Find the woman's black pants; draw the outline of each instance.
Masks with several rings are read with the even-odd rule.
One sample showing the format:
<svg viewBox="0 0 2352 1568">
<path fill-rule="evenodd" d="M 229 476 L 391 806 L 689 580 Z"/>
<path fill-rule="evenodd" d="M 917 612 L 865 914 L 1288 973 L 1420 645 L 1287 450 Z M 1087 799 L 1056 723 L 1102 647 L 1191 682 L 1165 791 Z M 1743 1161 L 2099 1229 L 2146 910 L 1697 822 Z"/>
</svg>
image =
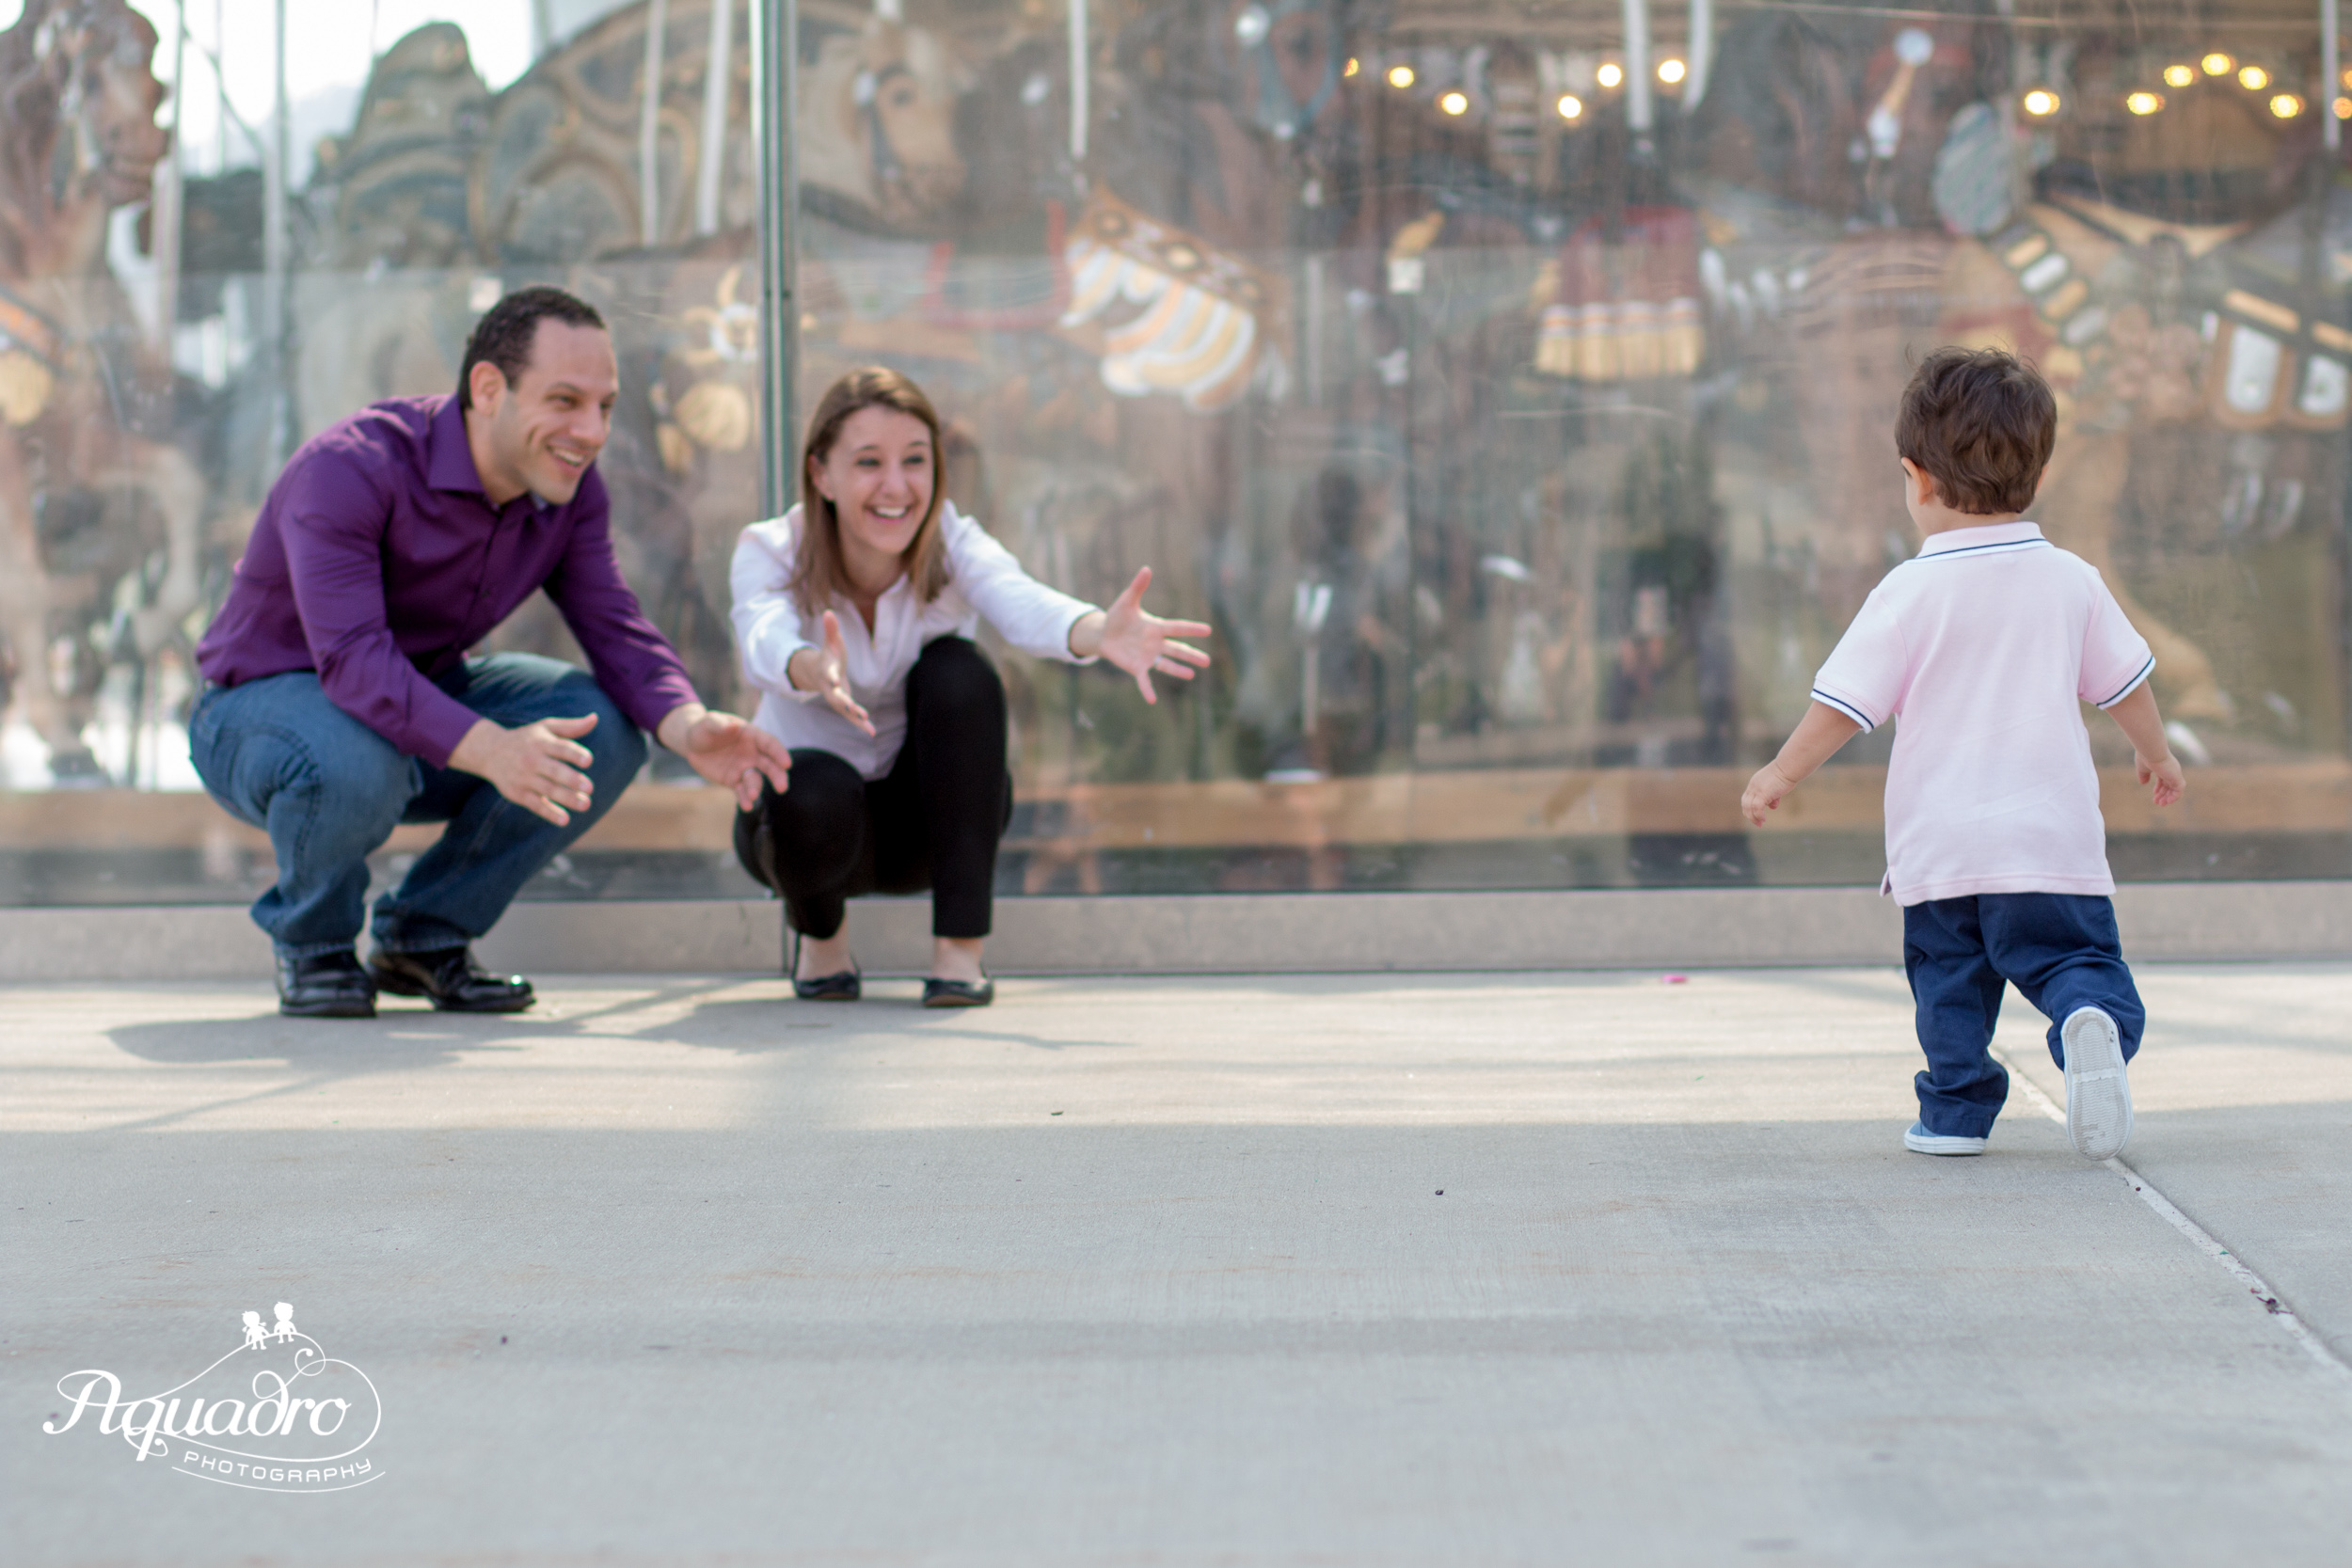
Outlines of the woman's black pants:
<svg viewBox="0 0 2352 1568">
<path fill-rule="evenodd" d="M 841 929 L 847 899 L 863 895 L 932 892 L 934 936 L 974 940 L 990 934 L 995 857 L 1012 805 L 1007 764 L 1007 704 L 1001 680 L 985 656 L 968 640 L 949 635 L 926 645 L 907 678 L 907 734 L 889 774 L 870 783 L 836 753 L 809 747 L 792 750 L 788 789 L 780 795 L 765 783 L 757 807 L 738 813 L 735 849 L 747 873 L 783 896 L 792 929 L 821 941 Z"/>
</svg>

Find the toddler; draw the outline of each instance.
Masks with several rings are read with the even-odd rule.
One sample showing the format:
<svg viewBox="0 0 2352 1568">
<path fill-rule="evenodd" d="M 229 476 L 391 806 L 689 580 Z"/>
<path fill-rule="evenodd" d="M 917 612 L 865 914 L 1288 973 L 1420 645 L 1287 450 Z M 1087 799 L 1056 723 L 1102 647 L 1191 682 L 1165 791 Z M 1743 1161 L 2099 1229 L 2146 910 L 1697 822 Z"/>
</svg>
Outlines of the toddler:
<svg viewBox="0 0 2352 1568">
<path fill-rule="evenodd" d="M 1753 775 L 1740 804 L 1755 825 L 1851 736 L 1899 717 L 1885 795 L 1887 871 L 1882 887 L 1904 907 L 1905 961 L 1928 1068 L 1915 1077 L 1920 1114 L 1903 1139 L 1912 1151 L 1933 1155 L 1980 1154 L 2007 1095 L 2008 1075 L 1989 1052 L 2006 981 L 2052 1020 L 2048 1044 L 2064 1073 L 2069 1139 L 2081 1156 L 2101 1161 L 2121 1152 L 2132 1128 L 2126 1065 L 2138 1048 L 2145 1015 L 2117 938 L 2096 775 L 2077 700 L 2105 709 L 2135 747 L 2137 775 L 2159 807 L 2180 800 L 2185 787 L 2148 683 L 2154 660 L 2091 564 L 2050 544 L 2026 516 L 2057 437 L 2054 396 L 2038 373 L 2006 352 L 1946 347 L 1928 356 L 1904 391 L 1896 429 L 1906 506 L 1925 543 L 1876 587 L 1818 674 L 1811 707 L 1775 759 Z"/>
</svg>

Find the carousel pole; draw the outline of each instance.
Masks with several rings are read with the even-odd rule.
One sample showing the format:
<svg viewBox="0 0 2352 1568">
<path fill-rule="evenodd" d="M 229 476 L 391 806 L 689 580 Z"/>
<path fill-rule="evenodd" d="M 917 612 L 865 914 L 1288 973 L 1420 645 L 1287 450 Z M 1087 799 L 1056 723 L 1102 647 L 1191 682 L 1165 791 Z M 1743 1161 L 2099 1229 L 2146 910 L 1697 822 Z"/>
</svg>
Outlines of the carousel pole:
<svg viewBox="0 0 2352 1568">
<path fill-rule="evenodd" d="M 215 156 L 214 171 L 215 176 L 225 175 L 228 169 L 228 130 L 230 120 L 230 106 L 226 88 L 225 74 L 221 68 L 220 55 L 225 50 L 225 0 L 215 0 L 213 43 L 206 56 L 213 69 L 215 103 Z"/>
<path fill-rule="evenodd" d="M 2352 91 L 2343 80 L 2340 32 L 2340 0 L 2319 0 L 2322 45 L 2322 86 L 2316 103 L 2322 114 L 2323 145 L 2331 155 L 2341 150 L 2343 123 L 2334 110 L 2338 99 L 2352 95 Z"/>
<path fill-rule="evenodd" d="M 697 177 L 695 232 L 701 235 L 716 234 L 721 225 L 721 202 L 731 81 L 732 0 L 712 0 Z"/>
<path fill-rule="evenodd" d="M 639 130 L 639 157 L 641 245 L 649 248 L 660 242 L 659 132 L 667 16 L 667 0 L 649 0 L 643 75 L 643 93 Z"/>
<path fill-rule="evenodd" d="M 291 248 L 289 185 L 291 154 L 290 97 L 287 71 L 287 0 L 276 0 L 274 10 L 274 95 L 272 133 L 264 162 L 264 271 L 260 328 L 272 378 L 270 409 L 266 431 L 265 468 L 273 474 L 285 459 L 291 402 L 288 317 Z"/>
<path fill-rule="evenodd" d="M 1081 164 L 1087 156 L 1090 112 L 1090 57 L 1088 0 L 1069 0 L 1070 134 L 1070 149 L 1073 165 Z"/>
<path fill-rule="evenodd" d="M 1697 108 L 1705 94 L 1711 66 L 1713 18 L 1713 0 L 1690 0 L 1689 15 L 1688 76 L 1681 101 L 1682 111 L 1686 116 Z"/>
<path fill-rule="evenodd" d="M 1637 147 L 1648 142 L 1653 125 L 1652 103 L 1651 55 L 1648 23 L 1648 0 L 1622 0 L 1624 62 L 1628 127 Z"/>
<path fill-rule="evenodd" d="M 763 513 L 779 516 L 794 503 L 797 488 L 794 399 L 799 339 L 795 257 L 798 180 L 792 135 L 798 29 L 798 0 L 774 0 L 753 8 L 757 73 L 756 112 L 761 251 Z"/>
<path fill-rule="evenodd" d="M 155 333 L 167 359 L 171 352 L 177 315 L 185 169 L 182 144 L 187 97 L 184 77 L 187 34 L 186 2 L 182 0 L 175 8 L 170 87 L 169 144 L 165 160 L 157 170 L 151 209 L 151 252 L 155 263 Z"/>
</svg>

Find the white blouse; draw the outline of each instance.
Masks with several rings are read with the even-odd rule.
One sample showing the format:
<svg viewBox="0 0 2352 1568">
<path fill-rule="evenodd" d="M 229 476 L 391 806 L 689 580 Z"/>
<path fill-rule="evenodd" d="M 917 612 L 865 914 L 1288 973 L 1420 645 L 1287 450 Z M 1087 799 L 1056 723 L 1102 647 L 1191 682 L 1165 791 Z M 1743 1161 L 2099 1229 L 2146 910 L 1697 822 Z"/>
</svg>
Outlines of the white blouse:
<svg viewBox="0 0 2352 1568">
<path fill-rule="evenodd" d="M 821 644 L 821 623 L 804 620 L 787 587 L 794 566 L 803 509 L 744 529 L 731 566 L 732 619 L 745 674 L 764 694 L 753 722 L 790 746 L 821 749 L 845 758 L 869 781 L 886 776 L 901 748 L 906 727 L 905 683 L 924 645 L 945 635 L 973 636 L 983 614 L 1009 644 L 1036 656 L 1080 664 L 1067 642 L 1074 622 L 1096 608 L 1035 581 L 1002 545 L 943 499 L 940 520 L 949 568 L 947 585 L 926 606 L 904 574 L 879 598 L 872 633 L 846 597 L 833 604 L 842 630 L 850 690 L 875 724 L 870 737 L 811 693 L 793 689 L 786 672 L 797 649 Z"/>
</svg>

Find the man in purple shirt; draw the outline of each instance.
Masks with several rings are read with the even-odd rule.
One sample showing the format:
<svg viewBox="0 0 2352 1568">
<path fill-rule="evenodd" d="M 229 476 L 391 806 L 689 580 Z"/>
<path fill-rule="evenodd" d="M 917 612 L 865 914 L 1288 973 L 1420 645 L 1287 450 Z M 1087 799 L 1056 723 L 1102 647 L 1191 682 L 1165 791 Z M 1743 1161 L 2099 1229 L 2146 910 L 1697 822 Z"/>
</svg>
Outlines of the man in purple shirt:
<svg viewBox="0 0 2352 1568">
<path fill-rule="evenodd" d="M 377 991 L 427 996 L 437 1009 L 504 1012 L 531 1006 L 530 983 L 481 971 L 468 945 L 492 927 L 522 886 L 607 812 L 644 762 L 644 730 L 751 807 L 763 776 L 784 789 L 789 752 L 765 732 L 701 705 L 676 656 L 622 580 L 612 546 L 607 495 L 593 464 L 608 435 L 618 373 L 611 340 L 593 307 L 555 288 L 510 293 L 480 320 L 468 345 L 457 395 L 381 402 L 322 432 L 291 459 L 260 515 L 226 601 L 197 651 L 207 686 L 191 717 L 192 759 L 215 801 L 271 834 L 279 878 L 251 911 L 276 945 L 281 1012 L 305 1016 L 372 1017 Z M 467 651 L 542 587 L 560 610 L 594 672 L 521 653 L 470 657 Z M 355 954 L 369 879 L 366 858 L 403 822 L 447 821 L 451 826 L 375 908 L 369 967 Z"/>
</svg>

